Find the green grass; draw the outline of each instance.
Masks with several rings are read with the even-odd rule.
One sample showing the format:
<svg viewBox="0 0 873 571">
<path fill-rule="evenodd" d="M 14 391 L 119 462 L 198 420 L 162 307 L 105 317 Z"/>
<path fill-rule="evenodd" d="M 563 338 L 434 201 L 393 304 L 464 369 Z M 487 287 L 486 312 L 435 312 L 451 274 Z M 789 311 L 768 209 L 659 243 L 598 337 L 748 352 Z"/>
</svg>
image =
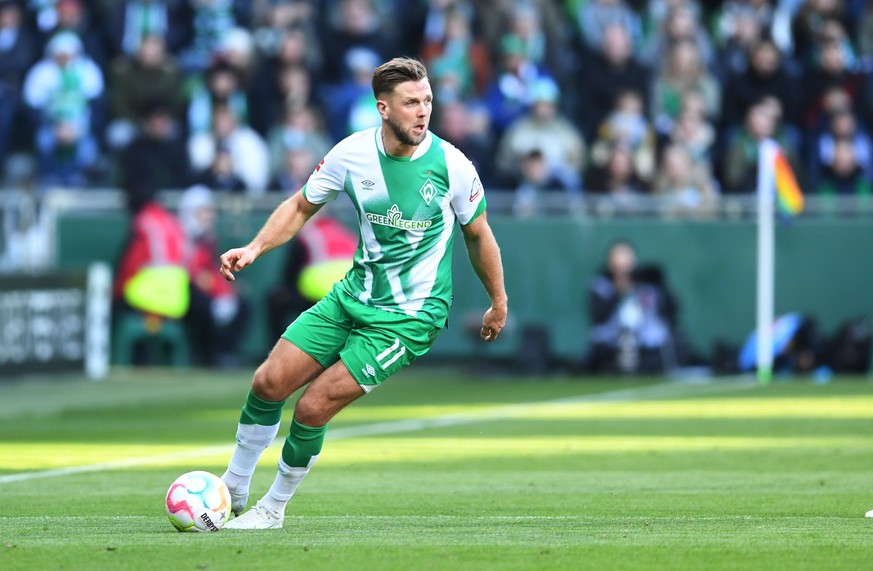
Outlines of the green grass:
<svg viewBox="0 0 873 571">
<path fill-rule="evenodd" d="M 165 371 L 116 372 L 108 382 L 31 380 L 0 385 L 0 569 L 161 569 L 452 570 L 629 569 L 859 569 L 868 567 L 873 543 L 873 521 L 862 516 L 873 504 L 873 384 L 867 379 L 841 379 L 822 386 L 798 379 L 763 387 L 737 379 L 697 385 L 654 380 L 476 379 L 453 372 L 412 369 L 347 409 L 332 423 L 324 453 L 290 505 L 284 530 L 180 535 L 163 515 L 163 497 L 171 481 L 183 471 L 202 468 L 221 474 L 229 455 L 239 409 L 250 375 Z M 268 449 L 253 482 L 253 496 L 260 496 L 272 481 L 279 447 Z M 54 471 L 73 467 L 83 471 L 61 474 Z"/>
</svg>

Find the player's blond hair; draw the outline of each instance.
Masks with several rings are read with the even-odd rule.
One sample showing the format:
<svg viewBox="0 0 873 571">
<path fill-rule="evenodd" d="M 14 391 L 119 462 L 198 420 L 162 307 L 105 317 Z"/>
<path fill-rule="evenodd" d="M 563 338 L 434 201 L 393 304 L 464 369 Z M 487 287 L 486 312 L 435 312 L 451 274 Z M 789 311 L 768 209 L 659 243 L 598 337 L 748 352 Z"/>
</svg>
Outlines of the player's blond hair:
<svg viewBox="0 0 873 571">
<path fill-rule="evenodd" d="M 427 78 L 427 71 L 423 63 L 419 60 L 407 57 L 398 57 L 390 60 L 377 67 L 373 74 L 372 83 L 373 93 L 377 99 L 384 95 L 391 93 L 398 84 L 410 81 L 419 81 Z"/>
</svg>

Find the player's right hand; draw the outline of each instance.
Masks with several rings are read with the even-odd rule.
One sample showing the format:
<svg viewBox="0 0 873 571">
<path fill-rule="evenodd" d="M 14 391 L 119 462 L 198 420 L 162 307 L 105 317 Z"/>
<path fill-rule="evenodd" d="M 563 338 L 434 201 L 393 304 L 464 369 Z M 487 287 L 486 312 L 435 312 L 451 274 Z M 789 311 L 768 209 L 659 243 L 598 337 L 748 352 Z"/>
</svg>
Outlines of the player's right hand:
<svg viewBox="0 0 873 571">
<path fill-rule="evenodd" d="M 234 281 L 235 277 L 234 272 L 238 272 L 251 264 L 257 257 L 255 253 L 247 246 L 242 248 L 236 248 L 229 250 L 220 256 L 220 272 L 227 281 Z"/>
</svg>

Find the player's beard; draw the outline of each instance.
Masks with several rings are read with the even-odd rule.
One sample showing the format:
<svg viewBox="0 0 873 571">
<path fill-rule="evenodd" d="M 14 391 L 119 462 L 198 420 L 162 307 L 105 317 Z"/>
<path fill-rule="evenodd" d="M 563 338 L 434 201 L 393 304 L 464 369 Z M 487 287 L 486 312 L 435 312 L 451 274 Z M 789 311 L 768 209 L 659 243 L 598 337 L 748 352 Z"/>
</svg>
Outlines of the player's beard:
<svg viewBox="0 0 873 571">
<path fill-rule="evenodd" d="M 426 128 L 417 139 L 412 134 L 410 128 L 408 131 L 403 129 L 401 125 L 392 118 L 388 118 L 387 124 L 394 136 L 401 144 L 411 146 L 417 146 L 423 142 L 427 134 L 427 130 Z"/>
</svg>

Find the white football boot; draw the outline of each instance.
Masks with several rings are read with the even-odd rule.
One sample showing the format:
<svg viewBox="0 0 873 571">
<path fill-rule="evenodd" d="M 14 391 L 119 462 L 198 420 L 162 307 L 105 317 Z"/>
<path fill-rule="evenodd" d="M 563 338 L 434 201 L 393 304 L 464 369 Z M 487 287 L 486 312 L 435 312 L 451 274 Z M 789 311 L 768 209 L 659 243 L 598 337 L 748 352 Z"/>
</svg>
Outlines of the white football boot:
<svg viewBox="0 0 873 571">
<path fill-rule="evenodd" d="M 279 514 L 271 510 L 259 502 L 251 509 L 239 516 L 231 520 L 224 525 L 224 529 L 279 529 L 283 527 L 284 518 L 284 514 Z"/>
</svg>

